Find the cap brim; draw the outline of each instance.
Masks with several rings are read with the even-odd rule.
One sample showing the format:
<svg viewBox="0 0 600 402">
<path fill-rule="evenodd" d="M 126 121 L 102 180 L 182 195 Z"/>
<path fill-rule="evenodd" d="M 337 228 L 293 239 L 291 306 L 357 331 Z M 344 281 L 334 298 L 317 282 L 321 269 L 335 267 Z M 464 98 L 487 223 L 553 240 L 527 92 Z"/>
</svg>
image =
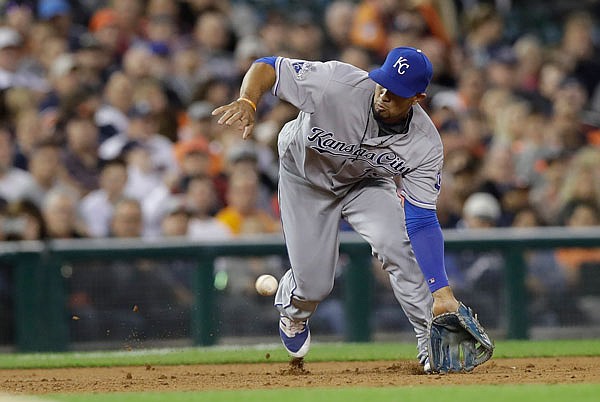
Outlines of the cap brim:
<svg viewBox="0 0 600 402">
<path fill-rule="evenodd" d="M 368 75 L 374 81 L 394 94 L 401 97 L 406 98 L 410 98 L 416 95 L 414 91 L 409 89 L 402 85 L 394 78 L 390 76 L 381 69 L 380 68 L 371 71 Z"/>
</svg>

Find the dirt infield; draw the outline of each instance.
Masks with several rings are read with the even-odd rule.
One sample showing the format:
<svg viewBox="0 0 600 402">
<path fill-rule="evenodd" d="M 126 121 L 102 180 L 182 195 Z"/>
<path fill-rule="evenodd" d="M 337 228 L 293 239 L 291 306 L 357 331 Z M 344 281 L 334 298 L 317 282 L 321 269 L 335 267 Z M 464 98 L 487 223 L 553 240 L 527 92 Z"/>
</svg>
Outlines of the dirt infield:
<svg viewBox="0 0 600 402">
<path fill-rule="evenodd" d="M 437 375 L 425 375 L 414 361 L 334 362 L 306 362 L 303 369 L 284 363 L 267 363 L 226 365 L 147 366 L 102 368 L 0 370 L 0 392 L 24 394 L 107 392 L 128 391 L 191 391 L 227 389 L 261 389 L 293 387 L 404 386 L 425 386 L 451 384 L 455 385 L 492 384 L 515 384 L 600 383 L 600 357 L 555 358 L 495 359 L 467 374 Z"/>
</svg>

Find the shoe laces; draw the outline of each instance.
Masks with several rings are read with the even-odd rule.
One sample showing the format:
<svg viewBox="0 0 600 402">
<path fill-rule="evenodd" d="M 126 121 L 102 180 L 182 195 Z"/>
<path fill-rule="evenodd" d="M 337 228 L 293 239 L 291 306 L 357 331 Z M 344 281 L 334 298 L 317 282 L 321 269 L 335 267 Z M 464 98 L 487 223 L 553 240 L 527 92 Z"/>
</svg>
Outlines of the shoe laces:
<svg viewBox="0 0 600 402">
<path fill-rule="evenodd" d="M 286 329 L 286 332 L 288 332 L 293 335 L 295 335 L 304 331 L 306 326 L 306 321 L 294 321 L 290 319 L 287 317 L 282 316 L 281 319 Z"/>
</svg>

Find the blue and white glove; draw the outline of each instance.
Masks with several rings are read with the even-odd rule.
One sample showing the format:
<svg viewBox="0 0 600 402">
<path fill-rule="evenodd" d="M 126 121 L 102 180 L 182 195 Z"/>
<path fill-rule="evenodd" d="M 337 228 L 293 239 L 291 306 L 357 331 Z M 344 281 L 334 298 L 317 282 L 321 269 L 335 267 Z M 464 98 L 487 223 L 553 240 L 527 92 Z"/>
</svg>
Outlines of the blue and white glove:
<svg viewBox="0 0 600 402">
<path fill-rule="evenodd" d="M 430 368 L 432 373 L 465 372 L 471 371 L 477 366 L 481 365 L 492 357 L 494 345 L 485 331 L 474 315 L 471 309 L 460 303 L 459 309 L 455 312 L 441 314 L 433 318 L 429 326 L 429 339 L 428 348 Z"/>
</svg>

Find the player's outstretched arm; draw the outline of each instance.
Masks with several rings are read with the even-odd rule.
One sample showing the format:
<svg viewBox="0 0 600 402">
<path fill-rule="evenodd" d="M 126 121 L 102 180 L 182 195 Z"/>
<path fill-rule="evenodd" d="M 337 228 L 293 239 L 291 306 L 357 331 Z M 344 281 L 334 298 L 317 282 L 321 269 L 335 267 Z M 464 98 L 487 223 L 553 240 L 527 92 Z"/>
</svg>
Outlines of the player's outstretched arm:
<svg viewBox="0 0 600 402">
<path fill-rule="evenodd" d="M 260 62 L 254 62 L 244 77 L 240 90 L 240 97 L 236 100 L 226 105 L 221 106 L 212 111 L 212 116 L 221 115 L 217 123 L 232 126 L 236 126 L 243 130 L 243 138 L 245 139 L 250 136 L 254 127 L 255 121 L 256 106 L 263 94 L 275 85 L 276 77 L 275 70 L 271 64 Z"/>
</svg>

